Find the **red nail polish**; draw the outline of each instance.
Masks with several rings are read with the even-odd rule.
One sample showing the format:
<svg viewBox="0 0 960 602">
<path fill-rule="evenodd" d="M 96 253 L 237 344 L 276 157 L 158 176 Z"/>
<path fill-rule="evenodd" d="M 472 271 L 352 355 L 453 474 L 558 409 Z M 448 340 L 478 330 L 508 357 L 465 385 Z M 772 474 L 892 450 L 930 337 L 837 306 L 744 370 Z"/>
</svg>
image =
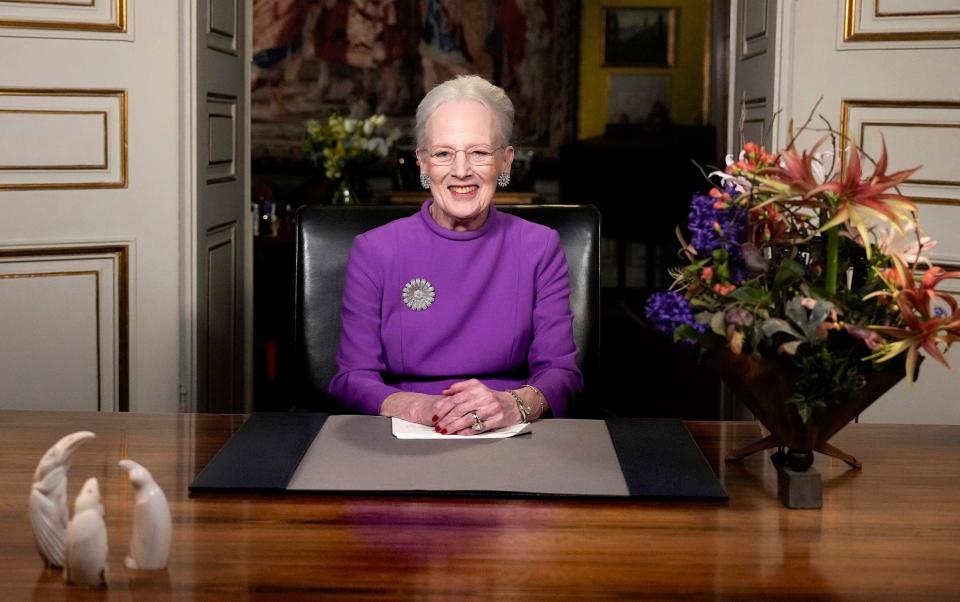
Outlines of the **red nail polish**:
<svg viewBox="0 0 960 602">
<path fill-rule="evenodd" d="M 447 434 L 448 432 L 449 431 L 445 428 L 440 430 L 442 434 Z"/>
<path fill-rule="evenodd" d="M 437 422 L 439 418 L 437 415 L 435 415 L 432 417 L 432 421 L 434 422 Z"/>
</svg>

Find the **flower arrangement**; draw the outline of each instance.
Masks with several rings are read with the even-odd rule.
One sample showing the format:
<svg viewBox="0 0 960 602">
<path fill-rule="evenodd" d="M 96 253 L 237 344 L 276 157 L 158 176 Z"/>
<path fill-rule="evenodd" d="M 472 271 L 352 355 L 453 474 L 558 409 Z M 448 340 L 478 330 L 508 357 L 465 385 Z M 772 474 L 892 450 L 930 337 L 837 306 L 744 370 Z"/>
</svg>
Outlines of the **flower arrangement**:
<svg viewBox="0 0 960 602">
<path fill-rule="evenodd" d="M 304 142 L 304 153 L 317 164 L 323 164 L 327 178 L 333 180 L 343 178 L 345 174 L 365 164 L 372 164 L 386 157 L 393 145 L 400 136 L 399 130 L 395 129 L 385 134 L 386 117 L 381 114 L 375 114 L 365 119 L 358 119 L 331 113 L 325 123 L 315 119 L 307 120 Z"/>
<path fill-rule="evenodd" d="M 847 144 L 845 168 L 839 174 L 835 160 L 838 139 L 832 130 L 808 151 L 797 150 L 794 135 L 784 151 L 775 155 L 754 143 L 746 143 L 737 160 L 728 155 L 726 169 L 708 174 L 715 187 L 692 198 L 689 215 L 689 243 L 677 229 L 686 265 L 671 272 L 674 281 L 670 291 L 652 294 L 645 309 L 650 326 L 687 344 L 698 343 L 704 351 L 722 349 L 776 361 L 788 369 L 795 383 L 788 403 L 794 404 L 804 423 L 834 400 L 847 398 L 863 385 L 870 371 L 903 370 L 911 381 L 915 378 L 920 351 L 946 366 L 946 350 L 960 339 L 960 311 L 953 296 L 936 288 L 944 279 L 960 276 L 931 264 L 924 253 L 936 244 L 921 232 L 916 205 L 897 189 L 917 168 L 887 174 L 887 146 L 875 163 L 856 144 Z M 819 152 L 828 140 L 833 142 L 831 151 Z M 872 164 L 872 174 L 865 174 L 864 163 Z"/>
</svg>

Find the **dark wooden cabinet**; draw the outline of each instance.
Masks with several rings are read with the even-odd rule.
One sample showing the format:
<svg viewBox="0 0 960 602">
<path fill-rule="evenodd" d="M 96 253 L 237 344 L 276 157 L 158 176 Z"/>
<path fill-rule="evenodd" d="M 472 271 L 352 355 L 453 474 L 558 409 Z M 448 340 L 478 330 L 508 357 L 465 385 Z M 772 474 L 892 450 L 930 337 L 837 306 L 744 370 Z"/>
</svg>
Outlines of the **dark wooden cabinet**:
<svg viewBox="0 0 960 602">
<path fill-rule="evenodd" d="M 686 225 L 691 196 L 697 192 L 706 192 L 710 185 L 703 175 L 720 162 L 715 149 L 716 132 L 714 126 L 675 126 L 653 127 L 611 125 L 603 136 L 586 139 L 561 147 L 560 198 L 563 203 L 590 203 L 601 210 L 603 236 L 617 242 L 618 287 L 625 287 L 627 242 L 644 244 L 646 252 L 646 286 L 664 279 L 657 274 L 668 268 L 676 246 L 675 228 Z"/>
<path fill-rule="evenodd" d="M 293 406 L 295 400 L 293 386 L 293 340 L 295 277 L 295 242 L 292 236 L 279 237 L 259 236 L 254 238 L 254 411 L 284 411 Z"/>
</svg>

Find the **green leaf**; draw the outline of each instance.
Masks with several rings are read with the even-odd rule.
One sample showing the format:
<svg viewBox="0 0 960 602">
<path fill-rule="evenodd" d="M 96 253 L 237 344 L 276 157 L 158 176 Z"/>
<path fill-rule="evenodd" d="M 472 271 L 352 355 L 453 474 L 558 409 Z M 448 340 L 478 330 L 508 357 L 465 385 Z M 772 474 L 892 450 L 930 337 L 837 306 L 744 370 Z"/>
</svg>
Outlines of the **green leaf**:
<svg viewBox="0 0 960 602">
<path fill-rule="evenodd" d="M 712 311 L 715 309 L 716 303 L 714 300 L 709 297 L 698 297 L 691 298 L 689 301 L 692 309 L 702 309 Z"/>
<path fill-rule="evenodd" d="M 680 342 L 687 340 L 699 341 L 702 335 L 702 333 L 689 324 L 683 324 L 677 328 L 674 332 L 673 338 L 674 342 Z"/>
<path fill-rule="evenodd" d="M 705 325 L 710 324 L 715 314 L 712 312 L 706 311 L 702 311 L 694 315 L 694 319 L 698 324 Z"/>
<path fill-rule="evenodd" d="M 807 324 L 807 313 L 802 304 L 802 299 L 799 297 L 794 297 L 787 302 L 784 307 L 784 312 L 786 315 L 793 323 L 802 328 Z"/>
<path fill-rule="evenodd" d="M 763 333 L 766 338 L 770 338 L 777 333 L 784 333 L 796 339 L 803 339 L 804 335 L 797 330 L 785 320 L 777 318 L 770 318 L 764 321 L 761 328 Z"/>
<path fill-rule="evenodd" d="M 830 315 L 835 306 L 830 301 L 818 300 L 811 313 L 810 322 L 815 324 L 818 328 Z"/>
<path fill-rule="evenodd" d="M 710 324 L 711 330 L 715 333 L 720 336 L 726 336 L 724 313 L 723 311 L 719 311 L 714 314 L 711 319 Z"/>
<path fill-rule="evenodd" d="M 731 276 L 728 259 L 729 255 L 725 249 L 717 249 L 712 252 L 712 259 L 716 276 L 719 281 L 724 282 L 728 282 L 731 280 Z"/>
<path fill-rule="evenodd" d="M 789 258 L 785 258 L 780 264 L 774 279 L 773 285 L 774 291 L 780 291 L 786 286 L 802 279 L 805 273 L 803 266 L 798 262 Z"/>
<path fill-rule="evenodd" d="M 762 289 L 752 286 L 741 286 L 726 296 L 741 302 L 754 305 L 770 304 L 770 297 L 768 292 Z"/>
<path fill-rule="evenodd" d="M 824 402 L 816 400 L 810 400 L 800 395 L 795 394 L 787 400 L 787 403 L 795 406 L 804 424 L 806 424 L 817 408 L 826 407 Z"/>
</svg>

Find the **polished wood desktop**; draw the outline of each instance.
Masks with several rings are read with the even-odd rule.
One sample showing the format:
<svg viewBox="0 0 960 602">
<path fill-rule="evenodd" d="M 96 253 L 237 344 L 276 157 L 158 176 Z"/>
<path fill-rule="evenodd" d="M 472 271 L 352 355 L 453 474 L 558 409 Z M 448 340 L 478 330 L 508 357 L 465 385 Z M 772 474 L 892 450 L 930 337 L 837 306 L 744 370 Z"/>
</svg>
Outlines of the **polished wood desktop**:
<svg viewBox="0 0 960 602">
<path fill-rule="evenodd" d="M 246 418 L 238 415 L 155 415 L 0 411 L 0 599 L 164 599 L 168 600 L 327 597 L 334 599 L 625 599 L 674 597 L 727 599 L 824 598 L 958 599 L 960 590 L 960 426 L 849 425 L 834 441 L 863 461 L 863 470 L 852 470 L 841 462 L 818 455 L 816 466 L 825 478 L 823 510 L 787 510 L 776 499 L 776 473 L 766 456 L 758 454 L 738 463 L 724 463 L 723 454 L 761 435 L 754 423 L 691 423 L 687 425 L 729 492 L 729 503 L 679 503 L 518 498 L 213 495 L 188 496 L 187 485 Z M 34 548 L 27 516 L 27 500 L 34 469 L 42 453 L 62 435 L 85 428 L 98 434 L 75 454 L 69 481 L 69 506 L 86 477 L 99 478 L 109 533 L 109 588 L 97 591 L 63 585 L 60 571 L 45 570 Z M 175 533 L 168 570 L 136 573 L 122 566 L 131 527 L 133 491 L 116 461 L 128 457 L 148 466 L 170 501 Z"/>
</svg>

